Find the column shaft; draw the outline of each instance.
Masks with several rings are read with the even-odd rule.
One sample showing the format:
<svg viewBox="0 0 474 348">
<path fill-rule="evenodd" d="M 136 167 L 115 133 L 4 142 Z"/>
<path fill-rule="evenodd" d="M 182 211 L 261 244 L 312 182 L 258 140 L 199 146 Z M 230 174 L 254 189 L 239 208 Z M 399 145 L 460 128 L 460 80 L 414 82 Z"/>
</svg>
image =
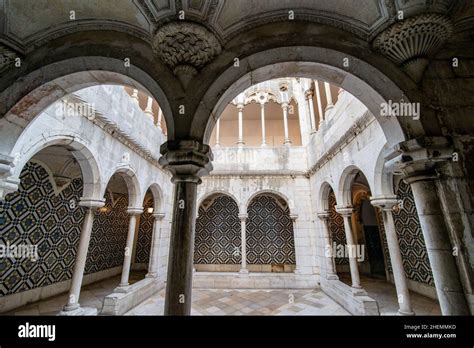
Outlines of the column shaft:
<svg viewBox="0 0 474 348">
<path fill-rule="evenodd" d="M 240 217 L 241 225 L 241 268 L 240 272 L 243 273 L 248 273 L 247 267 L 246 252 L 246 215 Z"/>
<path fill-rule="evenodd" d="M 80 292 L 84 273 L 87 256 L 88 248 L 90 240 L 93 224 L 95 210 L 89 207 L 86 212 L 82 228 L 81 233 L 79 244 L 77 251 L 74 267 L 72 280 L 68 298 L 67 304 L 64 308 L 65 311 L 68 311 L 76 309 L 80 307 L 79 300 Z"/>
<path fill-rule="evenodd" d="M 177 181 L 175 185 L 174 205 L 171 232 L 170 249 L 164 315 L 189 315 L 191 310 L 191 298 L 193 266 L 194 232 L 197 198 L 197 183 L 193 182 Z"/>
<path fill-rule="evenodd" d="M 356 289 L 361 289 L 360 278 L 358 266 L 357 261 L 357 256 L 355 252 L 356 246 L 354 241 L 352 229 L 349 215 L 344 215 L 343 217 L 344 221 L 344 225 L 346 238 L 346 243 L 349 250 L 349 258 L 351 278 L 352 283 L 352 287 Z"/>
<path fill-rule="evenodd" d="M 129 276 L 131 264 L 132 256 L 132 252 L 135 233 L 136 227 L 136 219 L 138 217 L 134 213 L 130 215 L 128 235 L 127 236 L 127 241 L 126 245 L 123 265 L 122 270 L 121 280 L 119 286 L 120 287 L 129 286 Z"/>
<path fill-rule="evenodd" d="M 218 119 L 216 123 L 216 138 L 215 145 L 216 147 L 220 146 L 220 119 Z"/>
<path fill-rule="evenodd" d="M 333 103 L 331 91 L 330 84 L 326 82 L 324 82 L 326 97 L 327 101 L 326 110 L 327 111 L 334 107 Z"/>
<path fill-rule="evenodd" d="M 159 128 L 162 129 L 161 123 L 162 121 L 162 111 L 160 107 L 158 113 L 158 118 L 157 123 Z"/>
<path fill-rule="evenodd" d="M 159 243 L 161 239 L 162 221 L 164 214 L 159 214 L 154 214 L 155 219 L 154 220 L 153 229 L 152 242 L 150 254 L 150 258 L 148 270 L 147 277 L 156 277 L 158 273 L 159 253 L 160 244 Z"/>
<path fill-rule="evenodd" d="M 291 144 L 291 140 L 289 138 L 288 119 L 288 104 L 283 104 L 282 107 L 283 112 L 284 130 L 284 143 L 285 145 L 289 145 Z"/>
<path fill-rule="evenodd" d="M 312 94 L 309 94 L 308 97 L 308 102 L 310 114 L 311 126 L 311 131 L 313 134 L 316 130 L 316 123 L 315 119 L 314 106 L 312 96 Z"/>
<path fill-rule="evenodd" d="M 435 182 L 432 178 L 431 180 L 427 180 L 411 181 L 410 184 L 412 189 L 417 210 L 433 275 L 439 303 L 443 315 L 469 315 L 469 311 L 457 267 L 447 229 L 444 220 L 437 193 Z"/>
<path fill-rule="evenodd" d="M 261 119 L 262 137 L 262 146 L 266 146 L 267 145 L 266 143 L 265 126 L 265 109 L 264 111 L 265 104 L 263 103 L 261 103 Z"/>
<path fill-rule="evenodd" d="M 240 146 L 242 146 L 244 145 L 243 134 L 243 105 L 239 105 L 238 108 L 238 140 L 237 144 Z"/>
<path fill-rule="evenodd" d="M 412 309 L 408 287 L 401 254 L 393 217 L 391 210 L 384 210 L 382 214 L 390 257 L 399 304 L 399 313 L 405 315 L 413 315 L 414 313 Z"/>
<path fill-rule="evenodd" d="M 338 279 L 337 274 L 335 267 L 334 258 L 332 254 L 332 248 L 330 235 L 329 230 L 329 218 L 328 214 L 326 214 L 320 218 L 322 220 L 323 228 L 323 241 L 326 247 L 324 258 L 325 259 L 326 279 Z M 331 255 L 326 255 L 326 251 L 329 249 Z"/>
<path fill-rule="evenodd" d="M 319 83 L 318 81 L 314 81 L 315 87 L 317 104 L 318 108 L 319 120 L 319 127 L 320 129 L 324 122 L 324 115 L 322 107 L 321 96 L 319 85 Z"/>
</svg>

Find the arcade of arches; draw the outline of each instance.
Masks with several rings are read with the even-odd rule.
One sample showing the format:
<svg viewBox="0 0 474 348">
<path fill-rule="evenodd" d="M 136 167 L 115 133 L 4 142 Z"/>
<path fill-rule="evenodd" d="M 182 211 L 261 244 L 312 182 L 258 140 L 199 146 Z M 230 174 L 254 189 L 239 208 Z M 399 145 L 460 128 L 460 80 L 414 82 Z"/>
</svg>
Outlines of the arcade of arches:
<svg viewBox="0 0 474 348">
<path fill-rule="evenodd" d="M 34 12 L 20 0 L 6 0 L 0 2 L 0 313 L 13 314 L 108 315 L 139 314 L 189 315 L 192 311 L 203 314 L 234 314 L 471 315 L 474 309 L 472 182 L 474 129 L 469 119 L 474 106 L 472 93 L 474 6 L 460 1 L 434 1 L 362 0 L 364 6 L 342 8 L 328 1 L 303 1 L 295 9 L 292 1 L 267 2 L 265 9 L 248 0 L 239 12 L 226 1 L 119 1 L 113 10 L 97 3 L 77 4 L 75 24 L 63 19 L 60 5 L 45 16 L 45 0 L 34 1 Z M 260 301 L 261 313 L 244 306 L 252 301 Z M 288 293 L 296 294 L 301 303 L 288 304 Z M 188 20 L 177 21 L 179 8 L 187 14 Z M 22 18 L 32 23 L 21 28 L 16 23 Z M 288 10 L 296 13 L 296 20 L 287 20 Z M 273 32 L 262 41 L 259 33 Z"/>
</svg>

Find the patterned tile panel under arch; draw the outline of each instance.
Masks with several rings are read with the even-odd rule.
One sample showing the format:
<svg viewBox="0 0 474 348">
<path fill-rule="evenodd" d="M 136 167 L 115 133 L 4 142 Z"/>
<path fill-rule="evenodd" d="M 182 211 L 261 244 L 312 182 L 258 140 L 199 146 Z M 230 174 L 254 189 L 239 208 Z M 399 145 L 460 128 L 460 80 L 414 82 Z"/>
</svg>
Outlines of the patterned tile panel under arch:
<svg viewBox="0 0 474 348">
<path fill-rule="evenodd" d="M 78 205 L 79 199 L 82 195 L 82 178 L 73 179 L 69 185 L 56 196 L 54 192 L 47 172 L 41 165 L 29 161 L 21 172 L 19 190 L 6 196 L 4 201 L 0 201 L 0 243 L 4 245 L 30 245 L 38 247 L 38 258 L 35 262 L 29 258 L 14 258 L 4 257 L 0 258 L 0 296 L 3 296 L 45 286 L 70 279 L 72 275 L 76 252 L 84 216 L 84 209 Z"/>
<path fill-rule="evenodd" d="M 283 208 L 276 200 L 273 196 L 262 194 L 253 199 L 248 208 L 248 217 L 246 230 L 247 264 L 285 264 L 292 265 L 296 264 L 295 253 L 293 223 L 290 217 L 290 212 L 288 207 Z"/>
<path fill-rule="evenodd" d="M 144 212 L 140 217 L 136 248 L 135 255 L 135 263 L 147 263 L 149 262 L 153 232 L 154 218 L 152 213 L 148 213 L 147 209 L 153 207 L 153 200 L 149 199 L 144 206 Z"/>
<path fill-rule="evenodd" d="M 329 194 L 328 200 L 329 212 L 329 228 L 330 232 L 331 244 L 336 243 L 336 245 L 346 245 L 346 241 L 344 223 L 343 217 L 336 210 L 336 200 L 334 192 L 332 190 Z M 348 258 L 344 258 L 336 257 L 334 262 L 339 265 L 348 264 L 349 262 Z"/>
<path fill-rule="evenodd" d="M 417 212 L 412 191 L 410 185 L 401 179 L 397 192 L 397 199 L 403 201 L 402 209 L 393 213 L 394 217 L 395 225 L 399 241 L 403 264 L 407 277 L 412 280 L 429 284 L 434 285 L 431 269 Z"/>
<path fill-rule="evenodd" d="M 129 223 L 129 216 L 127 212 L 128 204 L 128 200 L 127 195 L 115 193 L 113 204 L 110 194 L 107 192 L 105 196 L 106 201 L 105 205 L 106 211 L 97 211 L 95 215 L 86 264 L 85 273 L 88 274 L 97 272 L 118 266 L 122 266 L 123 262 Z"/>
<path fill-rule="evenodd" d="M 239 210 L 236 202 L 231 198 L 222 194 L 216 198 L 206 210 L 202 204 L 199 208 L 199 215 L 196 220 L 194 254 L 194 264 L 241 264 L 241 259 L 240 251 L 241 249 L 241 224 L 238 216 Z"/>
</svg>

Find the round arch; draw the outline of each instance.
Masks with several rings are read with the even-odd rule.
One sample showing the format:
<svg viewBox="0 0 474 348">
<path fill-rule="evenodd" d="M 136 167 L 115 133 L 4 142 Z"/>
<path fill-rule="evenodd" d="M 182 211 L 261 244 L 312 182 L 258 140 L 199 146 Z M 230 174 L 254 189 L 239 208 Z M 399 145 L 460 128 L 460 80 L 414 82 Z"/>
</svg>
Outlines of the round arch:
<svg viewBox="0 0 474 348">
<path fill-rule="evenodd" d="M 350 165 L 343 170 L 340 177 L 338 186 L 338 190 L 336 194 L 336 199 L 340 206 L 347 207 L 352 206 L 352 186 L 354 182 L 356 175 L 359 173 L 363 174 L 366 179 L 368 178 L 366 174 L 358 167 L 354 165 Z M 369 184 L 369 190 L 371 190 L 370 183 Z"/>
<path fill-rule="evenodd" d="M 34 155 L 50 146 L 62 146 L 70 151 L 79 164 L 81 171 L 84 185 L 83 192 L 83 197 L 87 199 L 98 199 L 102 198 L 101 191 L 101 186 L 102 172 L 99 166 L 95 152 L 87 146 L 87 141 L 81 138 L 78 134 L 73 133 L 63 134 L 53 134 L 46 138 L 42 136 L 31 142 L 29 147 L 22 149 L 22 155 L 14 167 L 13 178 L 19 178 L 21 172 L 26 164 Z"/>
<path fill-rule="evenodd" d="M 326 180 L 321 184 L 319 192 L 319 196 L 318 203 L 320 207 L 321 212 L 325 212 L 329 211 L 330 207 L 329 206 L 329 195 L 331 191 L 335 192 L 334 191 L 331 184 Z"/>
<path fill-rule="evenodd" d="M 229 197 L 236 203 L 239 208 L 239 213 L 243 213 L 242 208 L 242 206 L 238 199 L 235 196 L 235 195 L 226 190 L 214 190 L 212 191 L 204 193 L 199 199 L 198 198 L 196 211 L 198 215 L 198 211 L 201 205 L 206 199 L 215 195 L 224 195 Z"/>
<path fill-rule="evenodd" d="M 245 213 L 247 213 L 249 205 L 250 205 L 253 199 L 262 194 L 267 194 L 276 196 L 284 200 L 288 207 L 290 212 L 290 215 L 295 214 L 294 209 L 294 205 L 292 200 L 282 193 L 276 190 L 264 189 L 265 190 L 260 190 L 254 193 L 249 197 L 245 203 Z"/>
<path fill-rule="evenodd" d="M 162 213 L 163 211 L 164 200 L 163 197 L 163 192 L 161 188 L 157 183 L 152 183 L 148 188 L 145 192 L 144 190 L 144 195 L 146 195 L 146 192 L 149 190 L 152 194 L 153 198 L 153 202 L 154 206 L 153 207 L 153 211 L 157 213 Z M 142 200 L 144 200 L 144 197 L 143 198 Z"/>
<path fill-rule="evenodd" d="M 240 64 L 248 69 L 237 69 L 231 66 L 217 78 L 202 98 L 204 102 L 198 107 L 192 125 L 191 138 L 203 139 L 204 143 L 208 143 L 215 124 L 226 106 L 239 94 L 253 85 L 271 79 L 289 76 L 311 78 L 325 81 L 342 88 L 352 94 L 362 102 L 377 119 L 383 130 L 389 145 L 391 146 L 417 134 L 423 134 L 423 128 L 420 122 L 409 119 L 401 121 L 394 117 L 384 117 L 380 115 L 380 105 L 390 100 L 395 101 L 401 100 L 408 101 L 407 93 L 400 88 L 382 72 L 363 60 L 346 53 L 330 49 L 318 47 L 280 47 L 258 52 L 241 60 Z M 345 69 L 343 65 L 344 60 L 349 59 L 354 69 Z M 404 81 L 410 87 L 413 83 L 406 77 Z M 416 95 L 412 97 L 417 99 Z"/>
<path fill-rule="evenodd" d="M 136 208 L 142 208 L 144 195 L 141 190 L 139 182 L 135 171 L 132 166 L 128 165 L 121 165 L 123 166 L 118 166 L 106 181 L 105 180 L 102 188 L 103 196 L 105 195 L 105 191 L 113 175 L 117 174 L 121 176 L 124 180 L 127 186 L 129 207 Z"/>
<path fill-rule="evenodd" d="M 0 93 L 0 100 L 5 101 L 0 104 L 0 129 L 2 129 L 2 151 L 6 152 L 13 147 L 16 140 L 35 117 L 55 102 L 66 95 L 88 87 L 107 84 L 128 86 L 144 91 L 156 99 L 162 109 L 170 138 L 174 137 L 174 123 L 170 104 L 164 91 L 152 76 L 135 66 L 125 67 L 123 60 L 109 57 L 83 56 L 63 60 L 43 66 L 26 74 L 21 78 L 14 81 Z"/>
</svg>

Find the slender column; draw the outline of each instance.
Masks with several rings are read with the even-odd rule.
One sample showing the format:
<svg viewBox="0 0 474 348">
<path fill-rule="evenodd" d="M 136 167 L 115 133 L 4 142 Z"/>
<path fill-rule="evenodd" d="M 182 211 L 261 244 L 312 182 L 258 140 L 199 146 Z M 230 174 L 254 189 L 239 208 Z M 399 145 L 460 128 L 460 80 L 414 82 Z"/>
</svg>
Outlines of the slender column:
<svg viewBox="0 0 474 348">
<path fill-rule="evenodd" d="M 453 151 L 450 139 L 443 137 L 419 137 L 396 145 L 393 153 L 388 156 L 386 167 L 403 172 L 404 180 L 411 186 L 432 272 L 440 308 L 443 315 L 469 315 L 469 309 L 453 252 L 448 229 L 445 222 L 438 195 L 436 182 L 438 182 L 437 169 L 445 161 L 451 160 Z"/>
<path fill-rule="evenodd" d="M 360 282 L 360 278 L 357 260 L 356 250 L 356 246 L 353 235 L 350 218 L 351 218 L 353 211 L 352 207 L 344 207 L 342 208 L 336 207 L 337 212 L 341 214 L 343 218 L 344 222 L 345 233 L 346 239 L 346 243 L 349 253 L 349 259 L 351 276 L 352 286 L 355 289 L 362 289 Z"/>
<path fill-rule="evenodd" d="M 319 128 L 321 128 L 324 122 L 325 118 L 325 116 L 323 112 L 321 99 L 321 95 L 319 85 L 319 83 L 316 79 L 314 82 L 315 85 L 316 97 L 318 109 L 319 119 Z"/>
<path fill-rule="evenodd" d="M 153 232 L 151 244 L 150 257 L 148 269 L 148 274 L 147 272 L 146 277 L 151 278 L 156 278 L 158 274 L 159 254 L 160 243 L 162 226 L 162 221 L 165 216 L 165 213 L 153 213 L 154 221 L 153 228 Z"/>
<path fill-rule="evenodd" d="M 243 110 L 244 106 L 243 104 L 239 104 L 237 105 L 238 111 L 238 138 L 237 145 L 240 147 L 244 146 L 243 133 Z"/>
<path fill-rule="evenodd" d="M 390 197 L 375 197 L 371 198 L 371 204 L 382 209 L 382 214 L 384 226 L 389 252 L 397 294 L 399 306 L 399 314 L 404 315 L 414 315 L 411 305 L 410 297 L 405 273 L 396 230 L 392 213 L 393 209 L 397 204 L 398 202 L 395 196 Z"/>
<path fill-rule="evenodd" d="M 133 92 L 131 96 L 133 101 L 137 104 L 139 104 L 139 100 L 138 91 L 137 89 L 133 89 Z"/>
<path fill-rule="evenodd" d="M 330 86 L 330 84 L 326 82 L 324 82 L 326 96 L 327 102 L 326 108 L 325 110 L 326 112 L 333 108 L 334 106 L 333 102 L 332 97 Z"/>
<path fill-rule="evenodd" d="M 248 218 L 248 214 L 239 214 L 239 216 L 241 223 L 241 268 L 240 273 L 248 273 L 246 258 L 246 219 Z"/>
<path fill-rule="evenodd" d="M 162 123 L 162 110 L 159 106 L 158 117 L 157 124 L 160 130 L 162 130 L 161 121 Z"/>
<path fill-rule="evenodd" d="M 220 146 L 220 119 L 218 119 L 216 123 L 216 137 L 215 146 L 218 147 Z"/>
<path fill-rule="evenodd" d="M 310 114 L 311 132 L 312 133 L 316 132 L 316 124 L 314 111 L 313 96 L 313 92 L 311 91 L 307 91 L 306 94 L 307 101 Z"/>
<path fill-rule="evenodd" d="M 164 315 L 190 315 L 191 305 L 193 265 L 194 233 L 197 199 L 197 185 L 201 183 L 200 177 L 208 173 L 212 168 L 211 162 L 213 158 L 209 145 L 205 145 L 193 140 L 177 140 L 164 143 L 160 150 L 163 155 L 159 161 L 161 165 L 172 173 L 172 181 L 175 185 L 169 258 Z"/>
<path fill-rule="evenodd" d="M 143 208 L 133 208 L 129 207 L 127 211 L 130 216 L 129 223 L 129 228 L 128 232 L 124 258 L 121 279 L 119 286 L 120 289 L 129 285 L 129 276 L 131 264 L 132 256 L 132 252 L 134 239 L 136 228 L 136 224 L 137 216 L 143 212 Z"/>
<path fill-rule="evenodd" d="M 68 312 L 80 310 L 79 298 L 85 267 L 92 229 L 96 209 L 104 206 L 105 202 L 102 200 L 81 200 L 80 205 L 87 208 L 82 228 L 74 266 L 73 274 L 67 303 L 63 309 L 63 312 Z"/>
<path fill-rule="evenodd" d="M 288 120 L 288 109 L 289 107 L 287 103 L 283 103 L 282 106 L 283 113 L 284 129 L 284 144 L 287 145 L 291 145 L 291 141 L 289 137 Z"/>
<path fill-rule="evenodd" d="M 263 103 L 261 103 L 261 118 L 262 136 L 262 142 L 261 146 L 265 146 L 267 145 L 266 141 L 265 128 L 265 109 L 264 111 L 265 104 Z"/>
<path fill-rule="evenodd" d="M 325 247 L 325 258 L 326 279 L 331 280 L 337 280 L 338 278 L 337 273 L 335 267 L 334 256 L 332 252 L 332 248 L 330 235 L 329 228 L 329 211 L 325 211 L 317 214 L 318 218 L 322 221 L 323 227 L 323 240 Z"/>
<path fill-rule="evenodd" d="M 145 114 L 146 114 L 151 117 L 154 122 L 154 117 L 152 109 L 153 97 L 152 99 L 149 95 L 147 98 L 147 105 L 145 111 L 144 110 Z"/>
</svg>

